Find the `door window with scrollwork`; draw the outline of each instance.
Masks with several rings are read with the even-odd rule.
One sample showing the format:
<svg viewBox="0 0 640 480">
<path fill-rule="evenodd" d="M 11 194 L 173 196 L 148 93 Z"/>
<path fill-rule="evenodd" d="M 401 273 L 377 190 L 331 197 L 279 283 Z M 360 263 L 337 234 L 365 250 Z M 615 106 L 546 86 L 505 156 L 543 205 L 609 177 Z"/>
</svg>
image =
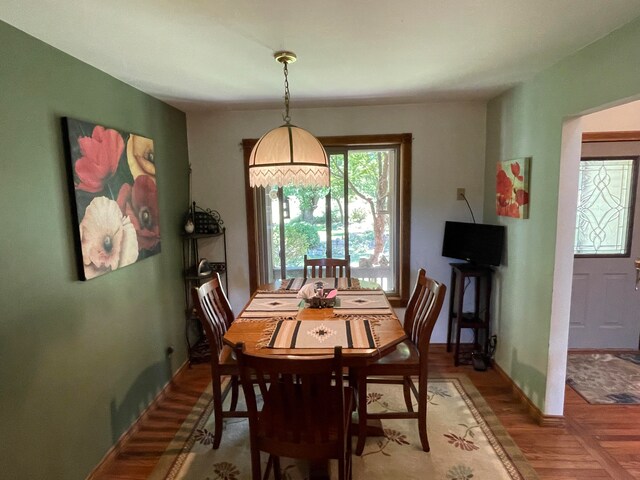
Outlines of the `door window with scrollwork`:
<svg viewBox="0 0 640 480">
<path fill-rule="evenodd" d="M 582 158 L 580 164 L 578 201 L 575 246 L 574 252 L 576 257 L 628 257 L 630 253 L 638 162 L 638 156 Z"/>
</svg>

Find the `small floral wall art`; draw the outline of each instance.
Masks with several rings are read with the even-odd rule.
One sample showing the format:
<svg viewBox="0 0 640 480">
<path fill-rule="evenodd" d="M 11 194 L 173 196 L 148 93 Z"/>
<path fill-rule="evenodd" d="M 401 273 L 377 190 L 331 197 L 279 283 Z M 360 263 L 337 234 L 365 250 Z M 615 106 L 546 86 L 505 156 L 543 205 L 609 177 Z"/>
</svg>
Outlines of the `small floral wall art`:
<svg viewBox="0 0 640 480">
<path fill-rule="evenodd" d="M 529 197 L 530 157 L 497 162 L 496 187 L 496 215 L 525 219 L 529 218 Z"/>
<path fill-rule="evenodd" d="M 72 197 L 77 225 L 77 237 L 80 277 L 87 280 L 121 268 L 156 254 L 161 250 L 158 198 L 153 140 L 136 134 L 69 118 L 63 118 L 63 127 L 69 163 Z"/>
</svg>

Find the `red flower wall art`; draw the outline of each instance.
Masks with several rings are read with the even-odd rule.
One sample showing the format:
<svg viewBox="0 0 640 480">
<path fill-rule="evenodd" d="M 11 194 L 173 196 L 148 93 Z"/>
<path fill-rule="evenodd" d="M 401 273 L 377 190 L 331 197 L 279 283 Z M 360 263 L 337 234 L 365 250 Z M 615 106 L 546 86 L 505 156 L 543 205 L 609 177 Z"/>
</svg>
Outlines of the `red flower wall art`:
<svg viewBox="0 0 640 480">
<path fill-rule="evenodd" d="M 530 157 L 497 162 L 496 187 L 496 213 L 500 216 L 504 216 L 525 219 L 529 217 L 529 193 Z"/>
<path fill-rule="evenodd" d="M 77 225 L 78 262 L 81 279 L 88 280 L 128 265 L 161 252 L 158 198 L 153 140 L 135 134 L 69 118 L 63 118 L 63 125 L 69 162 L 70 183 Z"/>
</svg>

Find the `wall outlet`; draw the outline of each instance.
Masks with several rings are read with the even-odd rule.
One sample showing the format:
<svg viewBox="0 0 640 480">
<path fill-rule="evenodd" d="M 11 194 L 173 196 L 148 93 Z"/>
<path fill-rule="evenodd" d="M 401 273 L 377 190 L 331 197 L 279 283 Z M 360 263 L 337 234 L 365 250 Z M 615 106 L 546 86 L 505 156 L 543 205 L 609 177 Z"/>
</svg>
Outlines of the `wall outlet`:
<svg viewBox="0 0 640 480">
<path fill-rule="evenodd" d="M 465 188 L 457 188 L 457 200 L 465 200 Z"/>
</svg>

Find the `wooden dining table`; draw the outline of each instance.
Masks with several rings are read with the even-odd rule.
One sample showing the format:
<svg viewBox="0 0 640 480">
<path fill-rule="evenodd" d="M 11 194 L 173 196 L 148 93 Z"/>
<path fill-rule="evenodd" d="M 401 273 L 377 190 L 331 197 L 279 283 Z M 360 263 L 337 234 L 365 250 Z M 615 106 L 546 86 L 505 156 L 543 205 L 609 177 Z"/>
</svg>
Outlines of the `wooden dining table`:
<svg viewBox="0 0 640 480">
<path fill-rule="evenodd" d="M 352 372 L 373 362 L 391 352 L 395 346 L 406 338 L 404 330 L 385 294 L 378 286 L 363 281 L 338 279 L 305 279 L 297 278 L 279 281 L 262 287 L 255 293 L 224 335 L 224 342 L 231 346 L 243 341 L 247 354 L 265 356 L 302 356 L 333 355 L 335 338 L 327 339 L 327 345 L 322 348 L 286 348 L 278 347 L 273 338 L 277 327 L 285 322 L 299 322 L 300 330 L 308 333 L 307 325 L 324 325 L 330 330 L 339 330 L 335 326 L 350 322 L 365 322 L 371 330 L 374 346 L 353 348 L 342 344 L 343 364 Z M 326 289 L 334 288 L 338 290 L 335 308 L 311 308 L 309 304 L 298 297 L 299 288 L 310 282 L 322 281 Z M 311 462 L 309 476 L 311 480 L 329 479 L 327 462 Z M 380 420 L 368 420 L 366 427 L 368 436 L 385 436 Z M 363 427 L 356 420 L 353 425 L 354 435 Z"/>
<path fill-rule="evenodd" d="M 375 346 L 371 347 L 350 348 L 342 344 L 343 360 L 346 367 L 354 367 L 365 366 L 392 351 L 396 345 L 405 339 L 406 335 L 400 322 L 383 291 L 363 282 L 367 287 L 360 288 L 337 289 L 337 306 L 333 308 L 311 308 L 304 300 L 297 298 L 297 289 L 285 289 L 283 286 L 294 282 L 283 280 L 262 287 L 255 293 L 224 335 L 224 342 L 233 347 L 239 342 L 243 342 L 247 353 L 252 355 L 311 356 L 333 354 L 334 344 L 327 340 L 324 348 L 275 348 L 269 346 L 269 336 L 273 334 L 274 326 L 280 321 L 299 320 L 304 327 L 306 321 L 323 321 L 331 328 L 332 323 L 348 320 L 367 320 L 374 334 Z M 328 285 L 332 285 L 335 279 L 321 279 Z M 314 282 L 319 279 L 309 279 Z"/>
</svg>

